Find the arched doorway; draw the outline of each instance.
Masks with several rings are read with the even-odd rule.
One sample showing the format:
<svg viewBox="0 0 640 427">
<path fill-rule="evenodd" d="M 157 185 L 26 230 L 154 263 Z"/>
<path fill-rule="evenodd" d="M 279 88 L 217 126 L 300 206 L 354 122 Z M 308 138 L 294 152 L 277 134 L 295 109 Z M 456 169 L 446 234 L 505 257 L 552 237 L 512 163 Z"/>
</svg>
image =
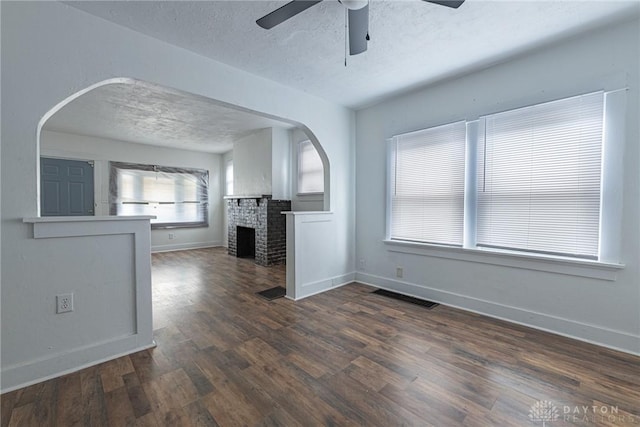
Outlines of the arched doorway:
<svg viewBox="0 0 640 427">
<path fill-rule="evenodd" d="M 90 163 L 94 174 L 93 216 L 130 215 L 153 215 L 151 235 L 151 250 L 155 252 L 209 247 L 222 245 L 227 234 L 224 166 L 234 145 L 247 142 L 253 145 L 244 150 L 244 172 L 252 176 L 234 180 L 237 185 L 243 180 L 247 186 L 271 178 L 270 186 L 245 188 L 240 196 L 272 194 L 273 198 L 304 199 L 292 186 L 299 172 L 298 145 L 303 139 L 313 145 L 321 162 L 325 193 L 315 197 L 313 210 L 328 209 L 329 173 L 328 159 L 314 135 L 303 125 L 231 106 L 214 100 L 138 80 L 119 78 L 101 82 L 79 92 L 57 105 L 43 117 L 38 127 L 39 161 L 39 214 L 44 217 L 42 200 L 47 199 L 43 184 L 43 159 L 70 162 Z M 170 187 L 172 194 L 187 192 L 187 187 L 178 185 L 175 181 L 185 181 L 202 172 L 208 177 L 207 195 L 204 199 L 186 200 L 160 199 Z M 202 218 L 192 219 L 185 224 L 174 220 L 163 222 L 162 214 L 181 202 L 207 205 Z M 125 201 L 120 188 L 126 179 L 132 193 L 139 195 L 148 192 L 161 195 L 136 198 L 129 193 L 125 212 L 119 209 Z M 145 182 L 164 181 L 158 190 Z M 235 172 L 240 178 L 243 173 L 240 167 L 234 167 Z M 202 192 L 202 187 L 195 186 L 193 194 Z M 174 210 L 169 216 L 178 215 Z"/>
</svg>

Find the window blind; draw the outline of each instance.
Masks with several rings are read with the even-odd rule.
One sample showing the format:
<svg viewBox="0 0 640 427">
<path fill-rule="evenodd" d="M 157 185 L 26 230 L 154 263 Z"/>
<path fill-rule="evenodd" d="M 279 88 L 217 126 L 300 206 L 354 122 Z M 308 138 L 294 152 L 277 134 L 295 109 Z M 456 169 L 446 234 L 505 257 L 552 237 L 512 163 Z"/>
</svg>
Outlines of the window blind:
<svg viewBox="0 0 640 427">
<path fill-rule="evenodd" d="M 324 190 L 324 171 L 321 159 L 317 151 L 311 142 L 307 140 L 299 143 L 298 152 L 298 185 L 297 194 L 314 193 L 322 193 Z"/>
<path fill-rule="evenodd" d="M 233 161 L 229 159 L 226 163 L 225 179 L 226 189 L 226 195 L 233 195 L 234 187 Z"/>
<path fill-rule="evenodd" d="M 485 117 L 485 142 L 478 144 L 478 162 L 477 245 L 590 258 L 598 258 L 600 205 L 601 159 L 603 135 L 603 93 L 599 92 L 496 114 Z"/>
<path fill-rule="evenodd" d="M 465 152 L 466 126 L 465 121 L 450 124 L 398 136 L 393 141 L 395 155 L 394 170 L 392 174 L 391 219 L 391 238 L 395 239 L 454 245 L 462 245 L 463 236 L 464 204 Z"/>
</svg>

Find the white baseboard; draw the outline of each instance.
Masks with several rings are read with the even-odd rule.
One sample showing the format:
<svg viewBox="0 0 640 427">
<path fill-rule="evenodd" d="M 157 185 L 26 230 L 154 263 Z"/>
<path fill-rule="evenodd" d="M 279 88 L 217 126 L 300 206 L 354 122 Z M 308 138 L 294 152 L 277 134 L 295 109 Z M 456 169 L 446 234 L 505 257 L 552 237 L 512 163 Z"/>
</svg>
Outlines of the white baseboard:
<svg viewBox="0 0 640 427">
<path fill-rule="evenodd" d="M 464 310 L 476 313 L 560 335 L 640 356 L 640 336 L 572 320 L 480 299 L 406 282 L 391 279 L 361 272 L 356 272 L 356 281 L 368 285 L 428 300 Z"/>
<path fill-rule="evenodd" d="M 296 297 L 294 300 L 296 301 L 333 289 L 340 287 L 353 282 L 356 276 L 355 272 L 345 274 L 336 276 L 318 281 L 302 284 L 296 292 Z"/>
<path fill-rule="evenodd" d="M 151 253 L 166 252 L 195 249 L 199 249 L 215 247 L 219 247 L 223 246 L 221 241 L 214 241 L 212 242 L 197 242 L 177 244 L 160 245 L 156 245 L 151 247 Z"/>
<path fill-rule="evenodd" d="M 156 346 L 155 341 L 140 344 L 138 335 L 128 336 L 80 348 L 75 349 L 70 352 L 55 355 L 49 358 L 41 359 L 7 367 L 2 370 L 0 393 L 5 393 L 80 370 L 95 365 Z"/>
</svg>

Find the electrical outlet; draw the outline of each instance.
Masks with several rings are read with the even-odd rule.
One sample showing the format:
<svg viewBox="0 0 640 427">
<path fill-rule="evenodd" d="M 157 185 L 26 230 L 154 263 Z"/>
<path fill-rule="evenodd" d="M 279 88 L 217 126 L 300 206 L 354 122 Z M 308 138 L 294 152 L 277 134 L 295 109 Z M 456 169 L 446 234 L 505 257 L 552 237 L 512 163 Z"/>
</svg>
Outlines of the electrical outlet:
<svg viewBox="0 0 640 427">
<path fill-rule="evenodd" d="M 175 234 L 173 233 L 169 233 L 168 236 L 169 239 L 172 240 L 175 238 Z"/>
<path fill-rule="evenodd" d="M 403 278 L 403 267 L 396 267 L 396 277 L 399 278 Z"/>
<path fill-rule="evenodd" d="M 67 294 L 56 295 L 57 308 L 56 313 L 58 314 L 68 312 L 73 312 L 73 293 Z"/>
<path fill-rule="evenodd" d="M 362 270 L 364 270 L 366 266 L 366 260 L 363 258 L 362 257 L 359 261 L 359 268 Z"/>
</svg>

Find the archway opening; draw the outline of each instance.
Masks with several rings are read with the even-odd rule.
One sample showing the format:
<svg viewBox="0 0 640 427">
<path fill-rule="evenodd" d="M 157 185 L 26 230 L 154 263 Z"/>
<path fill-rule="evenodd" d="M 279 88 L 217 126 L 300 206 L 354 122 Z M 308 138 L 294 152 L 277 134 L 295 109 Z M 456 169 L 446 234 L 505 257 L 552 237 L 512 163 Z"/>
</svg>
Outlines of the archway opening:
<svg viewBox="0 0 640 427">
<path fill-rule="evenodd" d="M 74 94 L 51 109 L 41 120 L 38 127 L 38 213 L 40 217 L 51 212 L 46 204 L 53 204 L 44 179 L 48 160 L 89 164 L 94 176 L 91 209 L 80 212 L 81 216 L 102 216 L 148 214 L 156 216 L 156 223 L 152 222 L 151 246 L 152 252 L 159 252 L 212 247 L 226 244 L 232 249 L 227 239 L 232 233 L 228 217 L 229 207 L 243 199 L 254 200 L 259 205 L 262 199 L 290 200 L 289 210 L 329 210 L 329 164 L 327 156 L 314 134 L 303 124 L 242 108 L 200 96 L 133 79 L 119 78 L 100 82 Z M 324 187 L 320 194 L 300 194 L 296 187 L 300 170 L 299 145 L 306 141 L 310 143 L 321 162 L 321 175 Z M 230 177 L 225 173 L 230 160 L 233 172 Z M 155 307 L 155 317 L 163 310 Z M 234 187 L 229 194 L 229 180 Z M 54 215 L 69 215 L 55 211 Z"/>
</svg>

